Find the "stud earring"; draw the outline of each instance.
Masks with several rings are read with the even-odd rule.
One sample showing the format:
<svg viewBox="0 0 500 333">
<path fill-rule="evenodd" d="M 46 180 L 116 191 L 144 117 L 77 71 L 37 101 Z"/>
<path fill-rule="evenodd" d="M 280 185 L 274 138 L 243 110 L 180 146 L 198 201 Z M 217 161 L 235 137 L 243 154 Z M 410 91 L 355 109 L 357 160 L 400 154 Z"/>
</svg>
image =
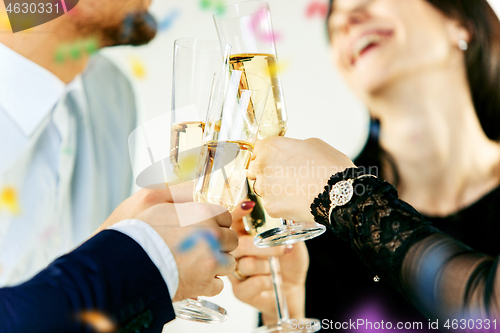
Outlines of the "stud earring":
<svg viewBox="0 0 500 333">
<path fill-rule="evenodd" d="M 465 40 L 461 39 L 460 41 L 459 39 L 458 45 L 459 49 L 463 51 L 466 51 L 468 48 L 468 44 Z"/>
</svg>

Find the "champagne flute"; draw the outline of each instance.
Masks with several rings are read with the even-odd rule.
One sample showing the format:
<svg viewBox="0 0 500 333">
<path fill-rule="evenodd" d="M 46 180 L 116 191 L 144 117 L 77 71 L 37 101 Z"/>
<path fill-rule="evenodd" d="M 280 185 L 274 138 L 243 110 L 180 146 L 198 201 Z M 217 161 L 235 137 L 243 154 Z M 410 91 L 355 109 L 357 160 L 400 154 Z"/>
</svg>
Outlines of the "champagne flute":
<svg viewBox="0 0 500 333">
<path fill-rule="evenodd" d="M 225 7 L 214 14 L 214 19 L 221 43 L 231 44 L 230 68 L 266 77 L 272 83 L 272 90 L 267 103 L 265 112 L 259 133 L 259 139 L 274 136 L 284 136 L 287 128 L 287 117 L 281 81 L 278 72 L 279 67 L 275 43 L 276 35 L 273 31 L 269 7 L 267 2 L 257 0 L 238 3 Z M 296 222 L 281 220 L 282 225 L 259 234 L 255 238 L 255 245 L 259 247 L 268 247 L 295 243 L 319 236 L 327 229 L 323 226 L 315 223 Z M 250 80 L 247 84 L 252 87 Z M 270 217 L 268 221 L 274 221 Z"/>
<path fill-rule="evenodd" d="M 272 90 L 267 103 L 264 116 L 259 133 L 259 139 L 274 136 L 284 136 L 287 129 L 287 117 L 279 71 L 275 41 L 276 36 L 273 30 L 268 3 L 261 1 L 248 1 L 228 6 L 215 13 L 214 18 L 221 43 L 228 43 L 232 45 L 232 54 L 230 58 L 230 64 L 231 68 L 264 76 L 268 78 L 272 85 Z M 313 238 L 320 235 L 325 231 L 325 227 L 316 223 L 296 223 L 270 217 L 264 209 L 262 201 L 253 191 L 253 182 L 248 182 L 249 199 L 257 203 L 250 215 L 243 218 L 245 228 L 250 235 L 254 235 L 255 245 L 259 247 L 265 247 L 291 244 Z M 315 319 L 305 319 L 301 321 L 305 329 L 300 329 L 295 325 L 291 325 L 281 278 L 279 260 L 275 257 L 269 257 L 271 273 L 276 301 L 277 324 L 259 328 L 254 332 L 317 332 L 320 328 L 320 322 Z M 252 82 L 247 82 L 248 86 L 252 87 Z"/>
<path fill-rule="evenodd" d="M 214 81 L 208 114 L 206 118 L 202 152 L 198 163 L 197 176 L 194 191 L 194 201 L 223 205 L 231 212 L 239 202 L 246 188 L 245 184 L 247 171 L 266 103 L 271 87 L 269 83 L 265 78 L 235 70 L 227 70 L 216 73 Z M 252 89 L 247 89 L 244 84 L 248 79 L 255 83 Z"/>
<path fill-rule="evenodd" d="M 216 72 L 228 68 L 230 46 L 226 44 L 220 44 L 218 40 L 209 40 L 193 38 L 181 38 L 174 41 L 174 56 L 170 149 L 170 165 L 179 181 L 195 180 L 196 169 L 201 151 L 203 134 L 205 124 L 204 122 L 209 103 L 213 79 Z M 226 310 L 211 302 L 201 299 L 187 299 L 173 304 L 177 318 L 198 322 L 211 323 L 221 323 L 228 319 Z"/>
<path fill-rule="evenodd" d="M 192 38 L 181 38 L 174 41 L 174 57 L 172 95 L 171 156 L 171 162 L 177 175 L 183 179 L 194 179 L 201 145 L 205 119 L 209 101 L 214 74 L 218 71 L 228 68 L 229 56 L 231 47 L 227 44 L 221 44 L 216 40 L 211 40 Z"/>
<path fill-rule="evenodd" d="M 203 136 L 203 146 L 197 169 L 197 176 L 193 196 L 195 201 L 222 205 L 232 212 L 242 197 L 245 188 L 246 174 L 253 150 L 264 109 L 270 90 L 270 84 L 263 78 L 237 71 L 226 70 L 215 74 L 209 109 L 205 124 L 205 130 Z M 253 90 L 243 88 L 242 82 L 250 78 L 255 84 Z"/>
</svg>

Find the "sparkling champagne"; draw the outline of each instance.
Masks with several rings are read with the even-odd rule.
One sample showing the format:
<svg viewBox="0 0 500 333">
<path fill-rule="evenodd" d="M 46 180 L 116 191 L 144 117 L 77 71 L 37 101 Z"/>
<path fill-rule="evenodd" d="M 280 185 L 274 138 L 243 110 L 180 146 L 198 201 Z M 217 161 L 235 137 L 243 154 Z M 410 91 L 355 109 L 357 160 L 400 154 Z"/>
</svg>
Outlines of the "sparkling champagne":
<svg viewBox="0 0 500 333">
<path fill-rule="evenodd" d="M 178 177 L 182 179 L 195 179 L 197 164 L 200 152 L 205 123 L 192 121 L 194 122 L 179 123 L 172 125 L 171 134 L 171 162 Z"/>
<path fill-rule="evenodd" d="M 235 207 L 239 202 L 246 185 L 246 175 L 251 156 L 254 148 L 253 144 L 242 141 L 209 141 L 203 145 L 200 157 L 198 164 L 197 179 L 195 187 L 194 198 L 195 202 L 204 202 L 223 205 L 230 211 L 233 211 Z"/>
<path fill-rule="evenodd" d="M 258 138 L 261 139 L 274 136 L 284 136 L 287 129 L 286 115 L 281 84 L 279 78 L 277 57 L 270 54 L 238 54 L 230 57 L 230 64 L 233 69 L 258 75 L 269 79 L 272 85 L 272 89 L 266 104 L 265 111 L 260 126 Z M 270 229 L 281 226 L 281 219 L 271 217 L 264 209 L 262 200 L 253 192 L 253 181 L 249 185 L 247 181 L 248 199 L 256 203 L 251 213 L 243 217 L 244 227 L 250 235 L 255 235 Z M 248 86 L 252 89 L 252 82 L 247 79 Z"/>
<path fill-rule="evenodd" d="M 258 137 L 260 139 L 275 136 L 284 136 L 287 129 L 286 117 L 283 94 L 278 73 L 278 64 L 276 56 L 268 54 L 238 54 L 230 56 L 230 65 L 232 69 L 241 71 L 245 73 L 255 74 L 268 79 L 271 82 L 272 88 L 268 98 L 262 119 Z M 248 85 L 243 89 L 260 89 L 249 79 L 243 80 Z"/>
</svg>

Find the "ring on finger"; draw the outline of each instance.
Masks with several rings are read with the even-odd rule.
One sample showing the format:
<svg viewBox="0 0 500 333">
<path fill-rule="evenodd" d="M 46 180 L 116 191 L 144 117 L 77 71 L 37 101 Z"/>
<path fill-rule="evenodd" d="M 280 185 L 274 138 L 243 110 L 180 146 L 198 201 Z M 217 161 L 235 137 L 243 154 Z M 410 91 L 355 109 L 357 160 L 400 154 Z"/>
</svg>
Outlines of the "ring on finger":
<svg viewBox="0 0 500 333">
<path fill-rule="evenodd" d="M 243 281 L 244 281 L 250 277 L 242 273 L 238 266 L 238 265 L 237 261 L 236 264 L 235 268 L 233 272 L 233 274 L 238 280 Z"/>
</svg>

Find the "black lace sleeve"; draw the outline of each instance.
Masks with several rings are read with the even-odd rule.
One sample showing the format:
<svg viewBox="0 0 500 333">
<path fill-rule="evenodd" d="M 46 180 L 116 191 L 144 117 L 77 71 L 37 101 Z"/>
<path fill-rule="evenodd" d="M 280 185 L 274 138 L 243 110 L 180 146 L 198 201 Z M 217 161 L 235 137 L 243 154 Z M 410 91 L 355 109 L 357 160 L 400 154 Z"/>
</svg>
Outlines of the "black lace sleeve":
<svg viewBox="0 0 500 333">
<path fill-rule="evenodd" d="M 428 316 L 445 319 L 482 318 L 493 318 L 500 314 L 500 274 L 497 280 L 498 261 L 492 258 L 474 251 L 465 245 L 438 231 L 420 214 L 408 204 L 398 199 L 397 191 L 393 186 L 374 177 L 366 177 L 355 179 L 363 172 L 354 168 L 332 176 L 324 192 L 314 200 L 311 209 L 316 221 L 328 227 L 341 239 L 348 241 L 364 263 L 372 269 L 375 274 L 398 289 Z M 336 182 L 349 178 L 354 180 L 354 196 L 347 205 L 334 208 L 330 217 L 328 215 L 330 205 L 329 190 Z M 500 320 L 497 327 L 500 332 Z"/>
</svg>

